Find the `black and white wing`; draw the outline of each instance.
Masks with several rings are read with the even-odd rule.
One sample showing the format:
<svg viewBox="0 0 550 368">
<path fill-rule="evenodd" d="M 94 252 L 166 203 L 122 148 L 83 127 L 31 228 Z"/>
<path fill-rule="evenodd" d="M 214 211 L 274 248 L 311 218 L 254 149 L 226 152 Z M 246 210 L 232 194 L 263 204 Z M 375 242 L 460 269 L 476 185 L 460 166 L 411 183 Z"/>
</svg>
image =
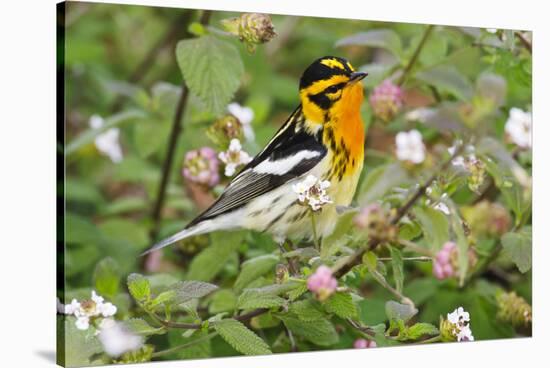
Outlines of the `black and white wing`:
<svg viewBox="0 0 550 368">
<path fill-rule="evenodd" d="M 304 130 L 301 121 L 303 117 L 300 106 L 298 107 L 267 145 L 249 164 L 245 166 L 226 188 L 222 194 L 213 205 L 188 225 L 190 227 L 204 220 L 211 219 L 222 214 L 235 210 L 247 204 L 253 199 L 277 188 L 290 180 L 300 176 L 309 171 L 323 159 L 327 152 L 326 148 L 321 144 L 320 135 L 314 136 Z"/>
<path fill-rule="evenodd" d="M 267 145 L 251 162 L 242 169 L 238 175 L 234 178 L 214 204 L 191 222 L 181 231 L 147 249 L 143 254 L 162 248 L 187 237 L 211 231 L 216 230 L 215 221 L 216 217 L 236 210 L 244 206 L 254 199 L 277 188 L 291 180 L 306 173 L 318 164 L 327 155 L 327 150 L 321 143 L 321 130 L 315 136 L 305 131 L 303 125 L 303 115 L 300 107 L 298 107 Z"/>
</svg>

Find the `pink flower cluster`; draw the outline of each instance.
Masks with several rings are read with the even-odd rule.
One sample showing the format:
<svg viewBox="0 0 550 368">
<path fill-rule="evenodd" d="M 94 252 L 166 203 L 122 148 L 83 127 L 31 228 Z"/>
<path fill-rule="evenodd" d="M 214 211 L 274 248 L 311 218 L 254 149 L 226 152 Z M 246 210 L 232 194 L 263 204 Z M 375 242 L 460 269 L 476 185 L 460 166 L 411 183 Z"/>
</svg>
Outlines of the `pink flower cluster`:
<svg viewBox="0 0 550 368">
<path fill-rule="evenodd" d="M 457 249 L 456 243 L 450 241 L 445 243 L 443 247 L 437 254 L 434 261 L 433 266 L 433 273 L 436 278 L 441 280 L 452 277 L 457 276 L 457 270 L 454 262 L 453 262 L 456 258 Z"/>
<path fill-rule="evenodd" d="M 307 280 L 307 286 L 309 290 L 315 294 L 319 301 L 323 301 L 327 299 L 334 293 L 337 287 L 337 280 L 333 277 L 331 269 L 325 265 L 321 265 Z"/>
<path fill-rule="evenodd" d="M 199 149 L 190 151 L 186 153 L 183 166 L 183 176 L 187 179 L 195 183 L 208 186 L 209 187 L 213 187 L 218 184 L 220 179 L 219 174 L 219 162 L 215 150 L 209 147 L 203 147 Z"/>
<path fill-rule="evenodd" d="M 353 348 L 358 349 L 373 348 L 377 347 L 377 345 L 375 341 L 372 341 L 361 338 L 354 340 Z"/>
<path fill-rule="evenodd" d="M 403 91 L 398 85 L 394 84 L 389 80 L 384 80 L 381 84 L 375 87 L 369 98 L 369 101 L 375 115 L 386 122 L 390 121 L 398 112 L 403 107 Z"/>
</svg>

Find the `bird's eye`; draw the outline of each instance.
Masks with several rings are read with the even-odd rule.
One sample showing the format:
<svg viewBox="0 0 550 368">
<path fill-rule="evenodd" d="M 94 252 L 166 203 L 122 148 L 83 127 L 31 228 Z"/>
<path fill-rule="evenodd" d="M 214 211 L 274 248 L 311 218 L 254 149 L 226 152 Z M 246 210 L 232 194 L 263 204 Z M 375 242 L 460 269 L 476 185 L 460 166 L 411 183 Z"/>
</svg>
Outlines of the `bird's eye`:
<svg viewBox="0 0 550 368">
<path fill-rule="evenodd" d="M 336 93 L 338 90 L 338 86 L 334 85 L 330 87 L 329 86 L 326 90 L 326 93 L 333 94 L 331 93 Z"/>
</svg>

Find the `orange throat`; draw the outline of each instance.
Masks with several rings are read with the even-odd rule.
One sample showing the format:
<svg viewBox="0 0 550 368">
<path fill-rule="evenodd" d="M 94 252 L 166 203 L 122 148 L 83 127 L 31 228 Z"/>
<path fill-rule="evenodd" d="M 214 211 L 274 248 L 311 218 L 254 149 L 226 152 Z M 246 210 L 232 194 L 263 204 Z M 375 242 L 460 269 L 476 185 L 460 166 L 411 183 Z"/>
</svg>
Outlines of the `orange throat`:
<svg viewBox="0 0 550 368">
<path fill-rule="evenodd" d="M 362 85 L 358 83 L 345 88 L 341 98 L 331 109 L 329 121 L 325 122 L 323 136 L 324 143 L 329 147 L 332 152 L 332 165 L 331 173 L 327 176 L 331 179 L 335 177 L 339 180 L 346 176 L 354 174 L 362 168 L 364 153 L 364 142 L 365 138 L 364 127 L 360 112 L 360 108 L 363 100 L 363 89 Z"/>
</svg>

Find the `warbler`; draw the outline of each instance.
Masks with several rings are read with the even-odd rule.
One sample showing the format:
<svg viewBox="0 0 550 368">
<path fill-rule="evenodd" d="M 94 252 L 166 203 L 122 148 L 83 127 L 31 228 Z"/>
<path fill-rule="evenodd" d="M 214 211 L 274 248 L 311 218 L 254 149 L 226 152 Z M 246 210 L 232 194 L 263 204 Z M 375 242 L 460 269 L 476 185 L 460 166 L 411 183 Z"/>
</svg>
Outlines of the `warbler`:
<svg viewBox="0 0 550 368">
<path fill-rule="evenodd" d="M 336 206 L 348 206 L 354 196 L 364 159 L 364 125 L 359 111 L 364 97 L 361 81 L 368 74 L 356 71 L 348 61 L 339 57 L 327 56 L 318 59 L 308 66 L 301 77 L 299 85 L 300 104 L 268 143 L 231 181 L 220 196 L 213 204 L 178 233 L 153 245 L 146 253 L 160 249 L 184 238 L 214 231 L 242 228 L 271 233 L 279 241 L 286 239 L 312 239 L 314 234 L 309 214 L 311 209 L 301 204 L 292 187 L 310 175 L 331 183 L 326 192 L 331 201 L 321 207 L 316 215 L 316 235 L 322 237 L 332 234 L 337 218 Z"/>
</svg>

